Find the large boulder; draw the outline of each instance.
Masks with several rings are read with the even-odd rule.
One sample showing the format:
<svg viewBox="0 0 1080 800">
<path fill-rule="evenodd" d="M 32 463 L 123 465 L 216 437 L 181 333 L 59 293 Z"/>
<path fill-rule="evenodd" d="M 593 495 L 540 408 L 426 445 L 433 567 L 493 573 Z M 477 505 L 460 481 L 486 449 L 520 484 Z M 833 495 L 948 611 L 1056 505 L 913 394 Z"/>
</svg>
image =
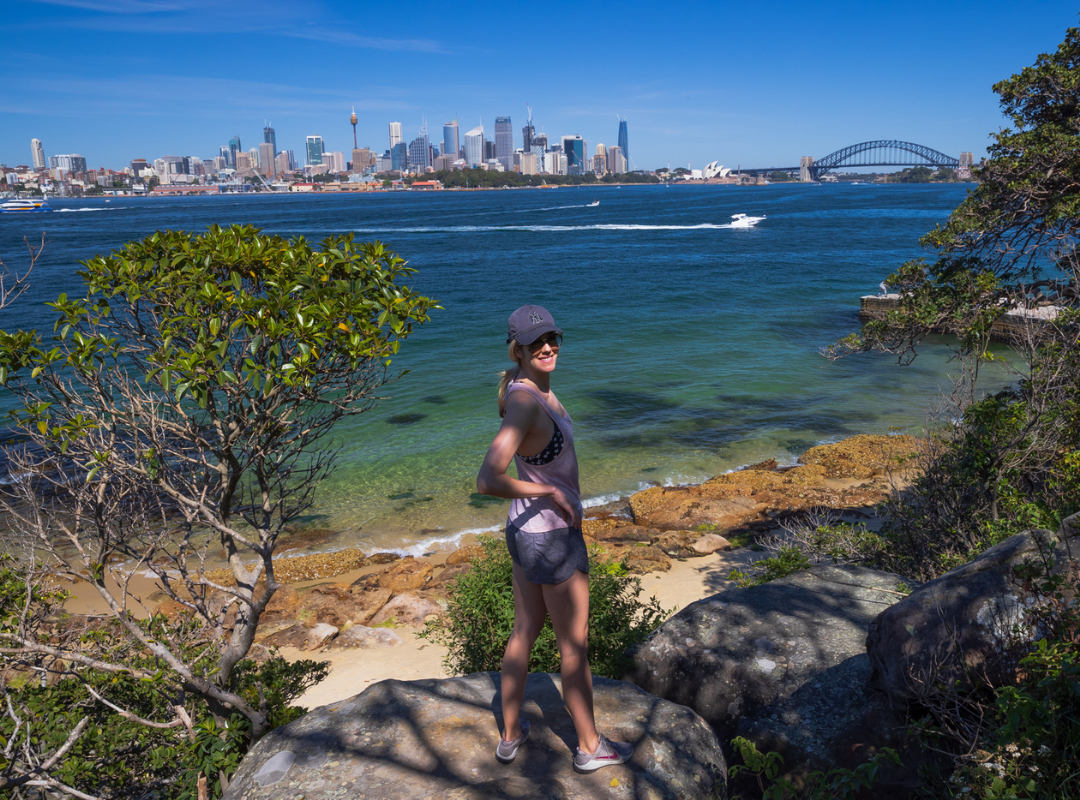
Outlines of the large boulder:
<svg viewBox="0 0 1080 800">
<path fill-rule="evenodd" d="M 313 622 L 325 623 L 339 627 L 349 624 L 367 625 L 392 596 L 392 590 L 384 588 L 375 588 L 368 590 L 361 586 L 340 583 L 314 587 L 300 594 L 298 603 L 299 609 L 293 614 Z"/>
<path fill-rule="evenodd" d="M 816 566 L 783 579 L 750 588 L 728 590 L 692 604 L 668 620 L 632 653 L 632 665 L 625 677 L 656 696 L 689 706 L 711 724 L 725 742 L 737 733 L 740 721 L 771 705 L 792 698 L 804 687 L 815 688 L 829 671 L 846 664 L 845 668 L 831 674 L 844 685 L 837 695 L 858 702 L 869 673 L 865 652 L 866 633 L 871 620 L 902 597 L 895 589 L 902 579 L 897 575 L 855 566 Z M 825 715 L 805 715 L 826 723 Z M 833 708 L 833 714 L 846 713 L 842 708 Z M 836 739 L 823 733 L 823 739 Z"/>
<path fill-rule="evenodd" d="M 353 698 L 320 708 L 264 737 L 244 759 L 224 796 L 225 800 L 290 800 L 301 795 L 307 800 L 353 797 L 393 800 L 501 798 L 571 799 L 599 797 L 686 800 L 726 800 L 726 763 L 716 734 L 692 710 L 651 696 L 633 685 L 595 677 L 594 698 L 598 728 L 613 739 L 634 742 L 636 749 L 631 762 L 582 776 L 572 770 L 572 755 L 577 736 L 563 702 L 559 676 L 538 673 L 528 677 L 523 708 L 532 723 L 532 735 L 511 765 L 502 765 L 493 758 L 501 726 L 499 673 L 480 673 L 445 680 L 381 681 Z"/>
<path fill-rule="evenodd" d="M 379 611 L 371 620 L 371 625 L 378 625 L 389 621 L 393 624 L 420 627 L 430 618 L 442 616 L 445 612 L 443 606 L 439 604 L 434 596 L 419 592 L 406 592 L 396 596 L 382 607 Z"/>
<path fill-rule="evenodd" d="M 1080 514 L 1066 520 L 1058 535 L 1046 530 L 1028 531 L 1008 538 L 971 561 L 920 587 L 899 603 L 882 612 L 868 628 L 867 649 L 873 671 L 871 683 L 899 704 L 934 702 L 931 697 L 943 686 L 965 689 L 977 686 L 1001 686 L 1014 682 L 1018 657 L 1038 635 L 1026 613 L 1039 599 L 1032 591 L 1031 582 L 1017 575 L 1016 568 L 1028 562 L 1042 563 L 1044 557 L 1052 557 L 1058 570 L 1070 559 L 1080 557 L 1077 537 Z"/>
</svg>

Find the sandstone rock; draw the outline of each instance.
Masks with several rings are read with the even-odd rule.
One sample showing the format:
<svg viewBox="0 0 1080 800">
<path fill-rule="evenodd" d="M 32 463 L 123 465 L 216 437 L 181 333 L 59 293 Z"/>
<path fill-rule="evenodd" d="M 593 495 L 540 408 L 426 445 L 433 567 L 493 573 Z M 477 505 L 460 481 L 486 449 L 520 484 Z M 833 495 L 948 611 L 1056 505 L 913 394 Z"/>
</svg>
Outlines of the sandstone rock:
<svg viewBox="0 0 1080 800">
<path fill-rule="evenodd" d="M 445 567 L 434 579 L 431 584 L 432 589 L 446 589 L 450 583 L 460 576 L 469 572 L 473 564 L 465 563 Z"/>
<path fill-rule="evenodd" d="M 635 743 L 635 756 L 627 763 L 582 776 L 572 771 L 572 749 L 576 744 L 573 724 L 565 708 L 558 675 L 535 674 L 528 677 L 523 710 L 532 722 L 532 733 L 511 767 L 499 764 L 492 756 L 500 734 L 498 673 L 479 673 L 460 678 L 406 682 L 390 680 L 375 684 L 356 697 L 318 709 L 266 735 L 245 757 L 224 796 L 226 800 L 291 800 L 301 794 L 307 800 L 360 796 L 385 800 L 520 798 L 547 800 L 604 797 L 650 800 L 726 800 L 726 764 L 715 733 L 690 709 L 652 697 L 635 686 L 601 678 L 593 679 L 597 727 L 611 738 Z"/>
<path fill-rule="evenodd" d="M 264 622 L 260 619 L 254 639 L 255 642 L 261 642 L 273 635 L 294 627 L 304 627 L 298 619 L 272 620 L 268 622 Z"/>
<path fill-rule="evenodd" d="M 367 563 L 380 565 L 387 564 L 400 560 L 401 556 L 393 553 L 385 552 L 380 552 L 367 557 Z"/>
<path fill-rule="evenodd" d="M 446 565 L 451 566 L 471 563 L 475 559 L 483 555 L 483 548 L 478 545 L 470 545 L 452 552 L 446 559 Z"/>
<path fill-rule="evenodd" d="M 798 458 L 800 465 L 819 465 L 825 468 L 827 477 L 865 479 L 884 472 L 901 468 L 901 459 L 918 452 L 919 440 L 912 436 L 868 435 L 856 435 L 836 443 L 813 447 Z"/>
<path fill-rule="evenodd" d="M 760 508 L 758 503 L 748 496 L 748 489 L 734 494 L 722 489 L 710 492 L 700 487 L 654 487 L 631 495 L 630 502 L 635 524 L 646 527 L 667 530 L 680 530 L 710 524 L 720 529 L 729 529 L 759 516 Z"/>
<path fill-rule="evenodd" d="M 402 640 L 397 634 L 390 630 L 384 628 L 376 629 L 360 625 L 352 625 L 345 629 L 331 641 L 327 649 L 332 650 L 386 647 L 401 644 Z"/>
<path fill-rule="evenodd" d="M 587 518 L 582 520 L 582 529 L 583 535 L 592 537 L 597 539 L 601 538 L 599 534 L 604 531 L 615 529 L 618 520 L 610 517 L 606 518 Z"/>
<path fill-rule="evenodd" d="M 300 596 L 292 585 L 284 585 L 277 589 L 269 602 L 260 619 L 260 623 L 284 619 L 290 619 L 295 617 L 300 604 Z"/>
<path fill-rule="evenodd" d="M 390 589 L 394 593 L 414 590 L 423 588 L 433 579 L 433 567 L 427 560 L 418 560 L 411 556 L 407 556 L 381 572 L 375 573 L 361 578 L 354 582 L 353 586 L 358 586 L 369 589 L 378 588 Z"/>
<path fill-rule="evenodd" d="M 632 653 L 632 665 L 625 677 L 655 695 L 689 706 L 713 726 L 725 742 L 735 735 L 737 721 L 780 699 L 788 698 L 806 684 L 813 685 L 823 672 L 854 657 L 865 657 L 866 631 L 873 618 L 901 598 L 893 592 L 900 576 L 853 566 L 817 566 L 788 577 L 754 588 L 728 590 L 691 604 L 666 622 Z"/>
<path fill-rule="evenodd" d="M 367 623 L 392 596 L 392 590 L 384 588 L 365 589 L 361 586 L 344 584 L 317 586 L 300 595 L 301 614 L 307 621 L 327 623 L 340 628 L 349 622 L 362 625 Z"/>
<path fill-rule="evenodd" d="M 594 537 L 597 541 L 608 542 L 652 542 L 661 532 L 634 525 L 626 525 L 599 530 Z"/>
<path fill-rule="evenodd" d="M 629 572 L 633 574 L 642 574 L 655 571 L 668 571 L 671 567 L 671 560 L 660 548 L 651 546 L 642 546 L 638 545 L 627 549 L 623 554 L 626 558 L 626 565 Z"/>
<path fill-rule="evenodd" d="M 690 547 L 698 554 L 705 555 L 713 553 L 719 550 L 730 550 L 732 546 L 727 539 L 719 535 L 710 533 L 702 536 L 693 543 Z"/>
<path fill-rule="evenodd" d="M 382 607 L 379 611 L 370 621 L 373 626 L 393 619 L 396 624 L 417 627 L 422 626 L 428 617 L 441 616 L 444 612 L 444 608 L 429 595 L 411 592 L 407 592 L 397 595 Z"/>
<path fill-rule="evenodd" d="M 194 612 L 187 606 L 175 600 L 169 599 L 158 604 L 154 609 L 153 614 L 165 616 L 170 622 L 174 622 L 179 618 L 183 616 L 194 614 Z"/>
<path fill-rule="evenodd" d="M 298 625 L 291 627 L 267 637 L 261 643 L 268 647 L 291 647 L 304 651 L 319 649 L 329 643 L 340 631 L 337 627 L 323 623 L 319 623 L 312 627 Z"/>
<path fill-rule="evenodd" d="M 1063 556 L 1066 543 L 1049 531 L 1030 531 L 1010 537 L 969 562 L 920 587 L 897 604 L 883 611 L 870 625 L 866 645 L 873 671 L 871 682 L 899 704 L 917 702 L 928 688 L 945 685 L 965 688 L 975 684 L 999 686 L 1014 682 L 1018 650 L 1037 637 L 1023 613 L 1034 600 L 1029 590 L 1015 577 L 1014 566 L 1039 557 L 1041 539 L 1043 547 L 1057 547 Z"/>
</svg>

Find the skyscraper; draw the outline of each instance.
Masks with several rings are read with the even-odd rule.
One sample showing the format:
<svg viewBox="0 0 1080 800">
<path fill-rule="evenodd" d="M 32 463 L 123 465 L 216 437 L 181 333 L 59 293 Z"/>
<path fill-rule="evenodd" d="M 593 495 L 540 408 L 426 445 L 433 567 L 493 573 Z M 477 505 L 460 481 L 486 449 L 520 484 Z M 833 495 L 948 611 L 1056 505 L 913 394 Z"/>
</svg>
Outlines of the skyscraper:
<svg viewBox="0 0 1080 800">
<path fill-rule="evenodd" d="M 32 152 L 33 166 L 35 170 L 44 169 L 46 164 L 42 143 L 39 139 L 33 138 L 31 142 Z"/>
<path fill-rule="evenodd" d="M 264 175 L 271 176 L 275 174 L 276 170 L 275 158 L 276 160 L 275 145 L 271 142 L 265 142 L 259 145 L 259 164 Z"/>
<path fill-rule="evenodd" d="M 471 167 L 475 167 L 484 163 L 484 131 L 482 125 L 469 131 L 464 137 L 465 159 L 467 166 Z"/>
<path fill-rule="evenodd" d="M 626 160 L 623 154 L 620 146 L 613 146 L 607 149 L 607 161 L 608 171 L 614 174 L 621 174 L 627 172 L 626 164 Z"/>
<path fill-rule="evenodd" d="M 495 126 L 495 157 L 503 166 L 507 170 L 512 170 L 514 145 L 512 124 L 509 116 L 496 117 Z"/>
<path fill-rule="evenodd" d="M 270 144 L 272 147 L 273 156 L 276 157 L 277 153 L 276 138 L 276 134 L 275 130 L 269 122 L 263 127 L 264 143 Z M 260 152 L 263 150 L 260 146 Z"/>
<path fill-rule="evenodd" d="M 601 177 L 608 171 L 607 166 L 607 149 L 603 143 L 596 144 L 595 154 L 593 160 L 593 170 L 597 175 Z"/>
<path fill-rule="evenodd" d="M 541 147 L 544 151 L 548 150 L 549 142 L 547 134 L 545 133 L 535 134 L 535 132 L 532 140 L 533 150 L 537 147 Z"/>
<path fill-rule="evenodd" d="M 229 140 L 229 148 L 230 152 L 229 156 L 230 160 L 230 166 L 237 168 L 236 156 L 242 149 L 239 134 Z"/>
<path fill-rule="evenodd" d="M 399 141 L 390 149 L 391 157 L 391 169 L 395 171 L 405 171 L 408 167 L 408 148 L 405 142 Z"/>
<path fill-rule="evenodd" d="M 523 153 L 531 153 L 534 142 L 535 130 L 532 121 L 531 106 L 527 105 L 528 113 L 528 117 L 527 124 L 522 128 L 523 138 Z"/>
<path fill-rule="evenodd" d="M 391 151 L 393 151 L 394 146 L 402 142 L 403 138 L 402 133 L 402 124 L 399 122 L 389 122 L 389 138 Z"/>
<path fill-rule="evenodd" d="M 618 146 L 621 150 L 621 154 L 628 164 L 629 162 L 627 120 L 620 120 L 618 138 Z"/>
<path fill-rule="evenodd" d="M 586 143 L 580 135 L 562 136 L 562 150 L 566 159 L 567 174 L 572 175 L 585 173 L 585 157 Z"/>
<path fill-rule="evenodd" d="M 307 162 L 308 166 L 319 166 L 323 164 L 324 141 L 322 137 L 318 135 L 306 136 L 306 148 Z"/>
<path fill-rule="evenodd" d="M 459 127 L 456 119 L 443 125 L 443 155 L 457 160 L 460 150 Z"/>
</svg>

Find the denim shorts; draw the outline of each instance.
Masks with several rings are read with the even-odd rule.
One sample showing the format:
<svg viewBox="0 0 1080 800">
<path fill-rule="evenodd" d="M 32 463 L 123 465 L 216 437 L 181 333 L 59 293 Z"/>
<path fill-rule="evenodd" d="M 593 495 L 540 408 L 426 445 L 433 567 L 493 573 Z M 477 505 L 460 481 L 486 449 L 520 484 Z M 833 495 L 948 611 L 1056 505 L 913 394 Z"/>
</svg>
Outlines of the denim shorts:
<svg viewBox="0 0 1080 800">
<path fill-rule="evenodd" d="M 581 529 L 570 527 L 535 533 L 522 531 L 509 523 L 506 528 L 506 543 L 513 562 L 522 568 L 528 581 L 538 584 L 559 584 L 570 578 L 578 570 L 589 574 L 588 554 Z"/>
</svg>

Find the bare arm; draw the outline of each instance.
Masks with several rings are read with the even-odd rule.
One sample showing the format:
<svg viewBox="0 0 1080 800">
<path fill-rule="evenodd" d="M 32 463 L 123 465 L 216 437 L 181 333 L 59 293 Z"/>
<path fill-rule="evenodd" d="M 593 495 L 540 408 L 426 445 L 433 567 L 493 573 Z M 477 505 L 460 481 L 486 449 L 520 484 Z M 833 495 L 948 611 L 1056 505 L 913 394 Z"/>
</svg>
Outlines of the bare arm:
<svg viewBox="0 0 1080 800">
<path fill-rule="evenodd" d="M 507 398 L 505 416 L 501 427 L 485 456 L 477 478 L 477 490 L 482 494 L 510 499 L 533 497 L 551 497 L 564 517 L 572 527 L 579 527 L 581 523 L 580 512 L 561 490 L 554 486 L 515 479 L 507 474 L 507 469 L 526 436 L 537 421 L 537 415 L 545 413 L 539 406 L 537 401 L 521 392 L 513 392 Z"/>
</svg>

